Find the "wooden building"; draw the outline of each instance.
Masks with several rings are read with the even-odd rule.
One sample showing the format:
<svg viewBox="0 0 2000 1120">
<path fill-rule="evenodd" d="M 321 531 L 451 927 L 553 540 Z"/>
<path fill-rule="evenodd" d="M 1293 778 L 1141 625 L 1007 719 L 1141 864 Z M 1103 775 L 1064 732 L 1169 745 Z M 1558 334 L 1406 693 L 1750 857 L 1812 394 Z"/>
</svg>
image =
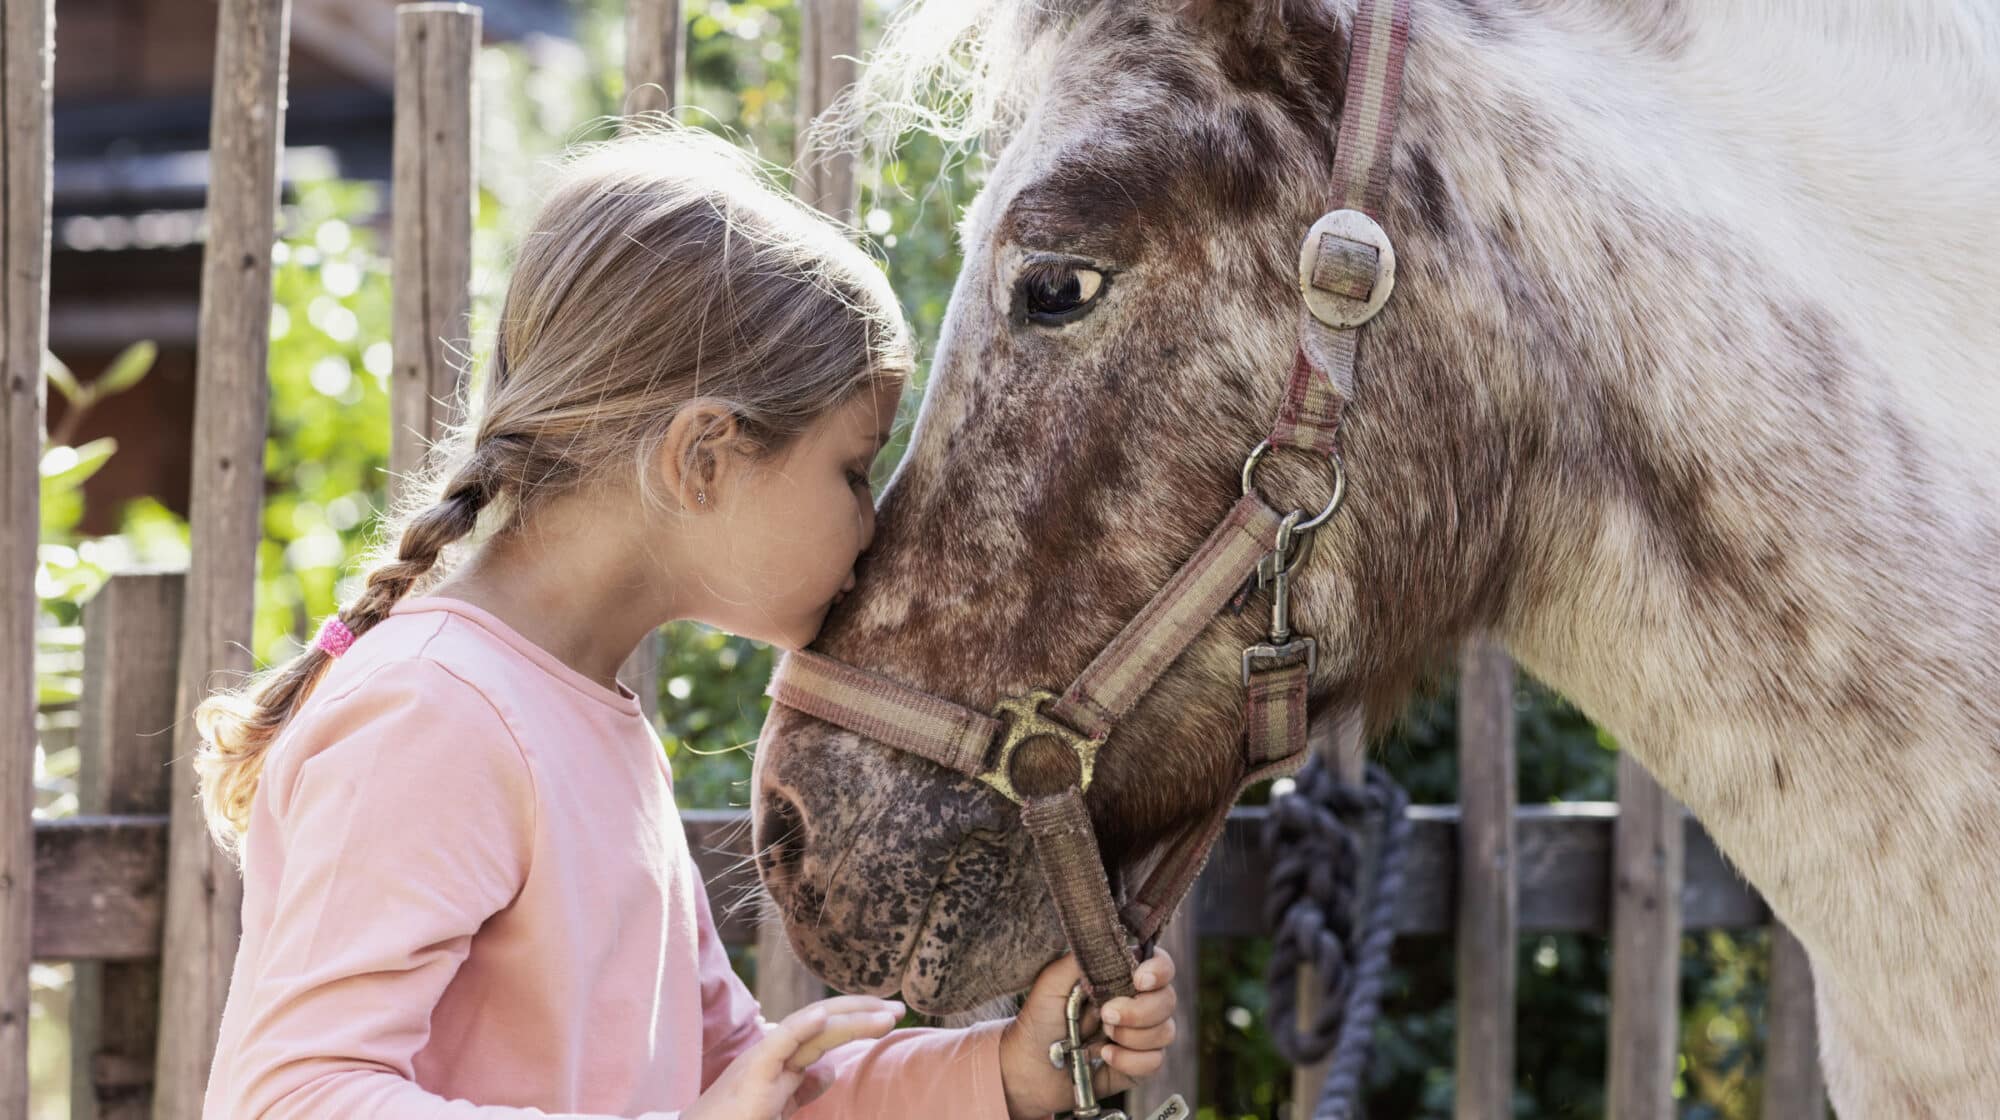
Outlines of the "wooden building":
<svg viewBox="0 0 2000 1120">
<path fill-rule="evenodd" d="M 86 381 L 128 344 L 150 338 L 161 348 L 153 373 L 136 389 L 96 406 L 76 434 L 77 441 L 108 435 L 118 439 L 120 450 L 89 485 L 85 533 L 113 532 L 118 508 L 127 497 L 150 495 L 184 514 L 187 499 L 206 156 L 217 10 L 214 0 L 59 0 L 55 35 L 53 212 L 49 347 Z M 334 175 L 389 182 L 395 28 L 395 0 L 292 0 L 285 168 L 286 182 Z M 568 34 L 570 14 L 565 0 L 479 0 L 488 41 Z M 63 401 L 51 394 L 50 430 L 62 423 Z"/>
</svg>

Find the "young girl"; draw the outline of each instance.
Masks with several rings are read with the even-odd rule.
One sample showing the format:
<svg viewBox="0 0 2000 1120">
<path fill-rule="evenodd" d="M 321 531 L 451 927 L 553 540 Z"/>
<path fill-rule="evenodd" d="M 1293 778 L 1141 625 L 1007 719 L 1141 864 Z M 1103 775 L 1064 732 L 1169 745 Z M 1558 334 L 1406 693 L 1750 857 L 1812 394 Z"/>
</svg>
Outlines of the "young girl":
<svg viewBox="0 0 2000 1120">
<path fill-rule="evenodd" d="M 643 637 L 671 619 L 694 619 L 791 649 L 811 640 L 874 531 L 868 477 L 912 362 L 906 333 L 879 269 L 832 226 L 772 189 L 720 140 L 675 130 L 601 145 L 571 164 L 520 247 L 478 413 L 449 436 L 356 602 L 327 623 L 307 652 L 200 708 L 202 798 L 215 837 L 242 858 L 244 930 L 206 1098 L 205 1117 L 443 1118 L 616 1117 L 768 1120 L 813 1100 L 811 1116 L 1034 1117 L 1068 1105 L 1067 1076 L 1047 1059 L 1076 969 L 1067 958 L 1048 967 L 1014 1020 L 964 1030 L 892 1030 L 901 1005 L 863 996 L 825 1000 L 772 1026 L 731 971 L 685 843 L 660 742 L 616 670 Z M 1155 1072 L 1173 1032 L 1172 962 L 1158 956 L 1139 970 L 1140 996 L 1109 1002 L 1104 1088 Z"/>
</svg>

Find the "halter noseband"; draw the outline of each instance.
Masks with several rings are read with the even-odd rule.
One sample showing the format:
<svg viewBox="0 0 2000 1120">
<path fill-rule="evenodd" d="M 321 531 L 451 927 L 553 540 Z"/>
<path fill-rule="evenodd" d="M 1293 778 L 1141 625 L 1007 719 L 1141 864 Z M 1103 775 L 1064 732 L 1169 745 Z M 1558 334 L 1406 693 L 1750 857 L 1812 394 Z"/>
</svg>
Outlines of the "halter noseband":
<svg viewBox="0 0 2000 1120">
<path fill-rule="evenodd" d="M 1384 306 L 1394 282 L 1394 250 L 1381 225 L 1408 31 L 1410 0 L 1358 0 L 1332 178 L 1333 209 L 1314 223 L 1300 250 L 1299 278 L 1304 306 L 1288 391 L 1269 436 L 1245 459 L 1241 497 L 1190 559 L 1065 691 L 1037 690 L 1000 701 L 989 715 L 810 651 L 793 652 L 782 661 L 767 691 L 775 702 L 979 780 L 1020 806 L 1062 925 L 1096 1000 L 1131 994 L 1134 960 L 1127 934 L 1149 946 L 1193 883 L 1236 798 L 1252 783 L 1295 769 L 1306 757 L 1307 695 L 1318 653 L 1315 641 L 1289 631 L 1289 575 L 1310 553 L 1313 532 L 1338 510 L 1346 492 L 1337 439 L 1343 408 L 1352 395 L 1359 329 Z M 1224 608 L 1264 586 L 1272 589 L 1270 640 L 1244 650 L 1245 728 L 1236 794 L 1167 841 L 1159 861 L 1122 909 L 1114 902 L 1085 801 L 1100 750 L 1117 723 Z M 1277 514 L 1254 490 L 1255 469 L 1272 447 L 1323 455 L 1333 473 L 1333 497 L 1319 514 Z M 1041 738 L 1064 744 L 1078 760 L 1078 778 L 1060 793 L 1025 797 L 1014 787 L 1011 766 L 1020 745 Z"/>
</svg>

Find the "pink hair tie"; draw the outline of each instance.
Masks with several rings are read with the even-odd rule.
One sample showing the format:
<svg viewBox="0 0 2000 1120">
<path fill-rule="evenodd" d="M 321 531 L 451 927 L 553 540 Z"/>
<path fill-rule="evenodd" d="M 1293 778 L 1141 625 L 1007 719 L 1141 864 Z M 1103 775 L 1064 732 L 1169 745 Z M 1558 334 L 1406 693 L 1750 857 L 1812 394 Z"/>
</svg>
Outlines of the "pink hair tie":
<svg viewBox="0 0 2000 1120">
<path fill-rule="evenodd" d="M 336 658 L 345 653 L 355 640 L 355 636 L 336 614 L 328 617 L 323 621 L 314 642 L 315 646 Z"/>
</svg>

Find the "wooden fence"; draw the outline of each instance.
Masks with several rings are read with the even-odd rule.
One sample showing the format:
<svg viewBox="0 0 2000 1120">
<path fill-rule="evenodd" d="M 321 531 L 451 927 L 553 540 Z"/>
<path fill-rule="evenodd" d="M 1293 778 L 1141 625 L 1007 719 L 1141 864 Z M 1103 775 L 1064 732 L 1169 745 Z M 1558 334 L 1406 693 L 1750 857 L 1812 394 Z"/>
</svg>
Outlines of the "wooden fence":
<svg viewBox="0 0 2000 1120">
<path fill-rule="evenodd" d="M 38 363 L 45 334 L 52 0 L 6 0 L 0 36 L 5 233 L 0 239 L 0 412 L 7 448 L 0 472 L 0 784 L 14 791 L 0 861 L 0 1120 L 26 1120 L 28 971 L 31 960 L 75 962 L 73 1116 L 197 1118 L 239 933 L 240 881 L 204 833 L 192 795 L 190 711 L 217 671 L 247 669 L 267 411 L 265 367 L 285 75 L 287 0 L 220 0 L 206 261 L 203 278 L 189 571 L 121 573 L 86 607 L 78 817 L 32 821 L 35 696 L 33 657 L 37 453 L 44 425 Z M 1730 871 L 1703 832 L 1632 763 L 1622 763 L 1618 803 L 1521 808 L 1514 793 L 1513 668 L 1497 649 L 1479 644 L 1465 651 L 1460 698 L 1462 805 L 1415 807 L 1408 891 L 1396 913 L 1403 933 L 1455 933 L 1458 974 L 1457 1117 L 1511 1116 L 1516 939 L 1527 932 L 1609 932 L 1614 945 L 1608 1099 L 1619 1120 L 1672 1116 L 1679 934 L 1685 929 L 1755 928 L 1771 921 L 1761 901 Z M 473 68 L 480 14 L 468 4 L 406 4 L 398 11 L 393 462 L 399 474 L 418 464 L 458 392 L 445 341 L 465 337 L 472 205 Z M 1182 962 L 1186 1015 L 1202 1016 L 1195 983 L 1198 938 L 1259 936 L 1262 883 L 1255 843 L 1260 810 L 1238 810 L 1219 853 L 1164 940 Z M 1797 942 L 1778 931 L 1771 996 L 1765 1115 L 1781 1120 L 1822 1119 L 1808 970 Z M 633 0 L 629 19 L 628 110 L 665 108 L 681 88 L 680 0 Z M 859 48 L 860 0 L 806 0 L 802 118 L 819 111 L 848 79 Z M 758 994 L 775 1016 L 823 992 L 771 930 L 722 914 L 725 939 L 759 946 Z M 748 832 L 742 812 L 688 812 L 689 841 L 719 898 L 744 885 Z M 852 216 L 858 200 L 854 167 L 838 157 L 800 169 L 811 198 L 830 213 Z M 1165 1075 L 1139 1095 L 1144 1109 L 1176 1089 L 1192 1097 L 1200 1060 L 1193 1031 L 1184 1031 Z M 658 645 L 638 651 L 623 674 L 644 698 L 657 696 Z M 1352 732 L 1316 746 L 1351 771 L 1359 754 Z M 1298 1074 L 1302 1094 L 1316 1088 L 1311 1070 Z"/>
</svg>

